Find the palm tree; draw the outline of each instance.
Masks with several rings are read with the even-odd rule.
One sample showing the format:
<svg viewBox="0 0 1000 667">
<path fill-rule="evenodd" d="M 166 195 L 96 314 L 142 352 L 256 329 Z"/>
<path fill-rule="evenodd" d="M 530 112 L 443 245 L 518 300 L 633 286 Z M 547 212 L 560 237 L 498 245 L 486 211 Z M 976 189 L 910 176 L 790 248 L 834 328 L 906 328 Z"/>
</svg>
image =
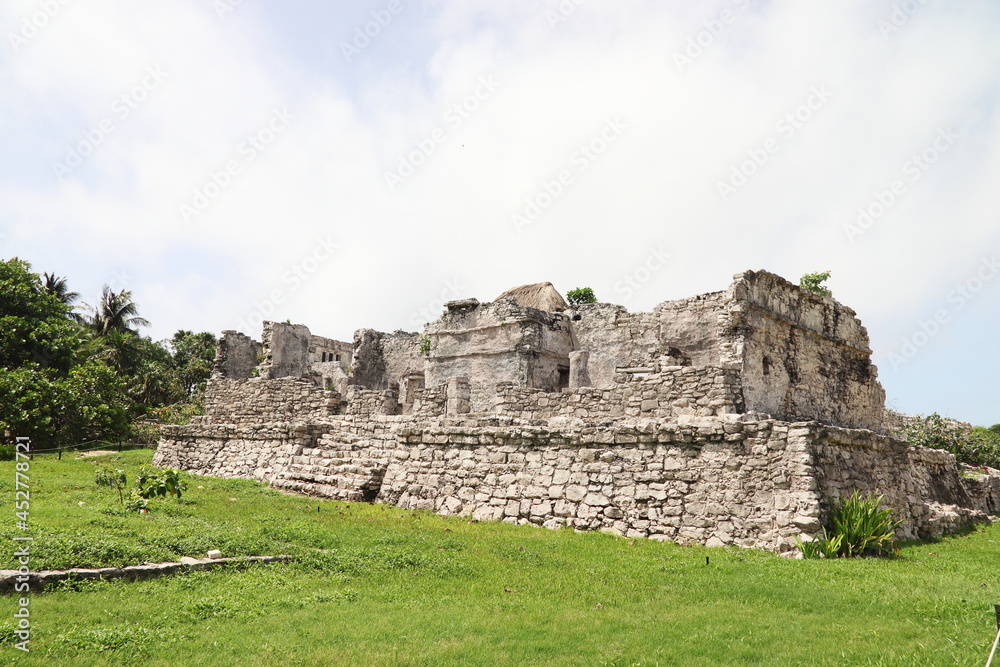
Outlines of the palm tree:
<svg viewBox="0 0 1000 667">
<path fill-rule="evenodd" d="M 142 317 L 138 316 L 138 305 L 133 301 L 131 292 L 124 289 L 116 293 L 112 291 L 108 285 L 103 285 L 101 300 L 97 307 L 86 305 L 91 314 L 86 319 L 88 325 L 94 330 L 96 334 L 103 337 L 112 332 L 137 334 L 137 328 L 149 325 L 149 321 Z"/>
<path fill-rule="evenodd" d="M 75 312 L 76 306 L 72 305 L 79 299 L 79 293 L 70 291 L 67 284 L 67 279 L 63 277 L 56 277 L 55 274 L 43 273 L 44 281 L 42 287 L 45 292 L 55 297 L 62 303 L 68 307 L 67 314 L 68 318 L 78 323 L 83 323 L 84 319 L 79 313 Z"/>
<path fill-rule="evenodd" d="M 69 291 L 65 277 L 56 277 L 55 274 L 43 273 L 44 281 L 43 288 L 46 292 L 55 297 L 64 304 L 70 306 L 79 298 L 80 293 Z"/>
</svg>

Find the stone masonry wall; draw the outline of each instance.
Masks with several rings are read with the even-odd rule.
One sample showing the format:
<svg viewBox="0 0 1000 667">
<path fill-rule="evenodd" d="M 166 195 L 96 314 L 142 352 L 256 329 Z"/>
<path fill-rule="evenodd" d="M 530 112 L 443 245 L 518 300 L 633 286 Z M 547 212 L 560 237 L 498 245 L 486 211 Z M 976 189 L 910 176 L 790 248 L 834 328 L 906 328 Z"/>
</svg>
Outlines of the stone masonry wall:
<svg viewBox="0 0 1000 667">
<path fill-rule="evenodd" d="M 540 524 L 552 528 L 568 525 L 581 529 L 604 529 L 628 536 L 714 545 L 733 544 L 777 550 L 790 549 L 794 538 L 818 526 L 819 501 L 812 487 L 806 450 L 801 442 L 789 440 L 790 427 L 774 422 L 743 423 L 715 419 L 695 425 L 673 424 L 607 428 L 583 428 L 566 433 L 537 427 L 400 429 L 400 442 L 389 463 L 378 499 L 404 508 L 467 515 L 475 519 Z"/>
<path fill-rule="evenodd" d="M 824 512 L 828 511 L 830 501 L 856 489 L 864 495 L 881 494 L 885 495 L 884 506 L 896 509 L 896 518 L 904 521 L 899 534 L 906 539 L 925 538 L 955 530 L 984 514 L 1000 514 L 1000 475 L 956 464 L 954 456 L 942 450 L 904 446 L 899 440 L 865 431 L 834 428 L 819 428 L 815 445 L 812 449 L 818 489 L 825 501 Z"/>
<path fill-rule="evenodd" d="M 353 500 L 376 500 L 406 508 L 469 516 L 476 519 L 606 530 L 629 536 L 720 545 L 727 544 L 781 551 L 793 549 L 794 539 L 815 536 L 833 500 L 856 489 L 881 492 L 903 521 L 900 537 L 931 536 L 996 514 L 1000 505 L 1000 471 L 980 472 L 974 479 L 963 476 L 950 453 L 908 448 L 903 442 L 864 431 L 827 427 L 815 422 L 745 421 L 745 414 L 720 417 L 681 417 L 680 422 L 601 426 L 569 421 L 532 426 L 508 417 L 440 419 L 435 425 L 400 416 L 339 417 L 315 426 L 284 424 L 249 426 L 210 424 L 166 428 L 154 462 L 204 474 L 255 478 L 292 491 Z"/>
<path fill-rule="evenodd" d="M 262 344 L 239 332 L 232 330 L 222 331 L 222 335 L 218 342 L 213 368 L 213 376 L 235 379 L 245 379 L 250 377 L 253 369 L 257 367 L 262 357 Z"/>
<path fill-rule="evenodd" d="M 743 412 L 743 403 L 738 372 L 734 370 L 715 367 L 673 367 L 645 377 L 636 377 L 619 374 L 617 383 L 608 388 L 600 389 L 587 387 L 555 393 L 506 385 L 497 386 L 496 414 L 514 416 L 525 420 L 546 419 L 562 416 L 591 420 L 600 419 L 619 419 L 625 417 L 650 417 L 668 419 L 683 415 L 709 416 Z"/>
<path fill-rule="evenodd" d="M 243 380 L 233 380 L 222 378 L 211 378 L 207 384 L 205 398 L 207 415 L 194 418 L 199 423 L 215 423 L 268 425 L 277 422 L 287 421 L 308 422 L 325 420 L 341 411 L 341 398 L 339 394 L 316 386 L 313 382 L 297 378 L 284 378 L 276 380 L 265 380 L 261 378 L 251 378 Z"/>
<path fill-rule="evenodd" d="M 377 415 L 393 415 L 398 413 L 398 389 L 394 387 L 386 390 L 370 390 L 362 388 L 356 385 L 348 386 L 346 414 L 361 418 L 366 418 Z"/>
<path fill-rule="evenodd" d="M 746 410 L 770 414 L 785 420 L 815 420 L 844 427 L 882 431 L 885 393 L 877 379 L 877 370 L 872 363 L 868 335 L 854 311 L 830 298 L 811 293 L 771 273 L 748 271 L 738 276 L 728 292 L 720 339 L 723 365 L 741 368 Z"/>
<path fill-rule="evenodd" d="M 324 427 L 284 423 L 272 423 L 267 425 L 197 424 L 185 426 L 162 426 L 162 439 L 153 460 L 153 465 L 185 470 L 198 474 L 220 477 L 240 477 L 270 483 L 290 467 L 292 456 L 305 447 L 312 446 L 324 431 Z"/>
</svg>

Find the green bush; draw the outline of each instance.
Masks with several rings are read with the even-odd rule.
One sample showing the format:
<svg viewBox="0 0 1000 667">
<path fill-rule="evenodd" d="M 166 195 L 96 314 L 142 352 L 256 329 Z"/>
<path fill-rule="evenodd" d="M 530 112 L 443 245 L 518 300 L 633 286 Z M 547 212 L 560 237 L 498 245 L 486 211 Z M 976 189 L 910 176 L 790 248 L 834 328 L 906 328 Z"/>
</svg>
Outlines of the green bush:
<svg viewBox="0 0 1000 667">
<path fill-rule="evenodd" d="M 826 287 L 821 284 L 831 277 L 831 271 L 820 272 L 805 274 L 800 278 L 799 286 L 802 288 L 819 295 L 828 296 L 832 295 L 831 291 Z"/>
<path fill-rule="evenodd" d="M 903 428 L 902 433 L 908 445 L 943 449 L 955 455 L 957 460 L 968 465 L 1000 468 L 1000 435 L 991 428 L 974 427 L 971 430 L 934 412 L 929 416 L 912 418 Z"/>
<path fill-rule="evenodd" d="M 879 509 L 885 496 L 875 495 L 862 497 L 856 489 L 851 496 L 835 501 L 831 509 L 830 518 L 821 535 L 809 543 L 798 542 L 805 558 L 872 556 L 891 556 L 898 554 L 898 546 L 895 539 L 895 530 L 902 522 L 892 519 L 892 509 Z"/>
<path fill-rule="evenodd" d="M 583 288 L 577 288 L 567 292 L 567 300 L 570 305 L 577 305 L 591 303 L 596 303 L 597 299 L 592 289 L 588 287 Z"/>
<path fill-rule="evenodd" d="M 13 444 L 0 444 L 0 461 L 11 461 L 15 460 L 16 456 L 16 446 Z"/>
</svg>

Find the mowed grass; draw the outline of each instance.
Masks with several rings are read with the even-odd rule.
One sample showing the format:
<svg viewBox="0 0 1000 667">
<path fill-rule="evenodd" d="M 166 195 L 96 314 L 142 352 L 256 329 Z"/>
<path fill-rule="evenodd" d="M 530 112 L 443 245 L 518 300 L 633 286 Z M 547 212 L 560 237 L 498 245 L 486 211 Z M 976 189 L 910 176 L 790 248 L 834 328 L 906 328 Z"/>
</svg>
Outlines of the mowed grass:
<svg viewBox="0 0 1000 667">
<path fill-rule="evenodd" d="M 758 551 L 685 547 L 599 534 L 482 523 L 383 506 L 324 501 L 281 494 L 250 481 L 189 477 L 184 500 L 156 500 L 148 516 L 120 512 L 116 493 L 92 483 L 97 466 L 125 468 L 131 474 L 152 452 L 139 451 L 87 460 L 36 458 L 31 465 L 33 568 L 114 565 L 174 559 L 219 547 L 227 555 L 294 554 L 296 562 L 192 573 L 141 582 L 81 582 L 31 596 L 33 635 L 29 655 L 13 649 L 14 595 L 3 597 L 3 659 L 13 664 L 76 665 L 840 665 L 983 665 L 995 634 L 993 605 L 1000 602 L 1000 524 L 937 542 L 905 546 L 898 560 L 793 561 Z M 9 517 L 0 526 L 0 538 L 14 551 L 13 463 L 0 464 L 0 504 Z"/>
</svg>

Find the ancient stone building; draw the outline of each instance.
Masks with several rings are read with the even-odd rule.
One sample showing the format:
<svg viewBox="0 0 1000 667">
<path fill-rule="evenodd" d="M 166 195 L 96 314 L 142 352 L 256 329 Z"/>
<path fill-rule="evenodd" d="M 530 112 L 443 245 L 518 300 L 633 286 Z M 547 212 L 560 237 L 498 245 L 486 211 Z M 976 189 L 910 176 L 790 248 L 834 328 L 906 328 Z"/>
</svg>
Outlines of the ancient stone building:
<svg viewBox="0 0 1000 667">
<path fill-rule="evenodd" d="M 856 489 L 881 492 L 903 521 L 903 537 L 934 535 L 999 512 L 1000 472 L 962 471 L 950 453 L 908 447 L 885 431 L 884 394 L 871 358 L 867 332 L 852 310 L 830 298 L 810 293 L 770 273 L 749 271 L 737 275 L 727 290 L 660 304 L 650 313 L 634 313 L 608 303 L 569 306 L 549 283 L 514 288 L 487 304 L 471 298 L 448 303 L 442 316 L 421 333 L 356 331 L 353 344 L 314 336 L 306 326 L 265 322 L 261 343 L 235 332 L 224 332 L 206 397 L 207 414 L 188 426 L 166 427 L 155 462 L 210 475 L 250 477 L 296 492 L 472 516 L 477 519 L 608 530 L 631 536 L 786 550 L 817 532 L 832 499 Z"/>
</svg>

